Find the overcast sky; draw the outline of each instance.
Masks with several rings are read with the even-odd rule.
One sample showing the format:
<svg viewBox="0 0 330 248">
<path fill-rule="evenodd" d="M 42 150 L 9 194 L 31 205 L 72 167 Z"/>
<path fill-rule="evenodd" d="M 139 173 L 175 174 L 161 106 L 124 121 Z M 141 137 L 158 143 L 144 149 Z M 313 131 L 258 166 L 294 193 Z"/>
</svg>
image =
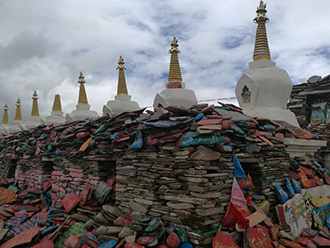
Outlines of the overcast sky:
<svg viewBox="0 0 330 248">
<path fill-rule="evenodd" d="M 16 99 L 20 98 L 22 103 L 23 119 L 29 119 L 31 112 L 33 91 L 37 90 L 39 98 L 39 110 L 42 117 L 50 115 L 55 94 L 60 94 L 63 111 L 67 113 L 75 109 L 78 99 L 79 84 L 77 82 L 80 70 L 84 74 L 86 82 L 85 86 L 91 109 L 101 113 L 103 105 L 109 100 L 113 100 L 117 90 L 118 73 L 116 69 L 119 55 L 124 58 L 126 68 L 125 72 L 129 95 L 142 106 L 152 106 L 155 94 L 163 90 L 168 76 L 170 56 L 168 52 L 173 36 L 177 37 L 180 51 L 179 58 L 183 80 L 187 88 L 195 91 L 198 100 L 235 97 L 236 82 L 248 68 L 248 63 L 252 61 L 256 28 L 253 19 L 260 0 L 203 0 L 128 0 L 124 1 L 110 0 L 59 0 L 53 1 L 9 0 L 0 2 L 0 84 L 0 108 L 8 103 L 10 121 L 14 119 Z M 288 1 L 266 0 L 268 15 L 270 21 L 267 25 L 268 40 L 272 59 L 278 67 L 286 70 L 294 84 L 304 83 L 312 75 L 325 76 L 330 73 L 330 34 L 329 30 L 330 16 L 330 0 L 292 0 Z"/>
</svg>

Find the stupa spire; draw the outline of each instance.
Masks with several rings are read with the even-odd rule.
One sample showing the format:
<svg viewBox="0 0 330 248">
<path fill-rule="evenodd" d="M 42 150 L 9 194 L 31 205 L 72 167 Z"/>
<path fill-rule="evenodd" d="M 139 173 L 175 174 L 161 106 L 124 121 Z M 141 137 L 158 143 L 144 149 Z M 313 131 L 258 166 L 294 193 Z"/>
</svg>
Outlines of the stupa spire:
<svg viewBox="0 0 330 248">
<path fill-rule="evenodd" d="M 266 4 L 261 0 L 256 12 L 257 14 L 255 18 L 254 17 L 254 22 L 258 24 L 256 33 L 256 37 L 254 50 L 253 59 L 255 61 L 263 59 L 271 60 L 266 30 L 266 25 L 265 25 L 269 20 L 266 14 L 267 12 L 266 8 Z"/>
<path fill-rule="evenodd" d="M 123 94 L 128 95 L 127 87 L 126 83 L 124 70 L 126 69 L 124 65 L 124 59 L 120 56 L 118 61 L 118 65 L 116 69 L 118 69 L 119 70 L 118 79 L 117 95 Z"/>
<path fill-rule="evenodd" d="M 3 118 L 2 123 L 3 124 L 9 124 L 8 113 L 8 107 L 7 103 L 5 103 L 4 110 Z"/>
<path fill-rule="evenodd" d="M 58 94 L 56 94 L 54 100 L 52 111 L 62 111 L 61 103 L 60 99 L 60 95 Z"/>
<path fill-rule="evenodd" d="M 84 85 L 85 82 L 84 77 L 82 72 L 80 72 L 78 83 L 80 84 L 79 95 L 78 104 L 81 104 L 88 105 L 87 97 Z"/>
<path fill-rule="evenodd" d="M 170 67 L 169 71 L 168 82 L 179 81 L 177 82 L 182 82 L 182 79 L 180 67 L 178 57 L 178 53 L 180 53 L 179 49 L 178 48 L 178 41 L 176 37 L 173 37 L 173 40 L 171 44 L 171 48 L 169 51 L 169 52 L 171 55 Z"/>
<path fill-rule="evenodd" d="M 33 102 L 31 116 L 39 116 L 38 103 L 38 96 L 36 90 L 34 90 L 33 98 L 32 96 Z"/>
<path fill-rule="evenodd" d="M 21 103 L 21 102 L 19 98 L 18 99 L 16 105 L 16 112 L 14 121 L 22 121 L 21 108 L 20 109 Z"/>
</svg>

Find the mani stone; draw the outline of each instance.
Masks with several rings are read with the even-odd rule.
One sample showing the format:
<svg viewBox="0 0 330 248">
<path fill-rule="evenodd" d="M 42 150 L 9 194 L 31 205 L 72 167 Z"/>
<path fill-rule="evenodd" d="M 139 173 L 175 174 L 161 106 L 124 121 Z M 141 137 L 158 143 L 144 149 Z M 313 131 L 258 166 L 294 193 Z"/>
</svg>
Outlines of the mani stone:
<svg viewBox="0 0 330 248">
<path fill-rule="evenodd" d="M 219 152 L 213 150 L 203 146 L 199 146 L 196 152 L 195 152 L 190 156 L 188 160 L 198 160 L 207 161 L 218 160 L 220 157 L 221 156 Z"/>
<path fill-rule="evenodd" d="M 194 208 L 194 205 L 193 204 L 185 203 L 180 203 L 174 204 L 176 203 L 167 202 L 166 205 L 171 208 L 176 209 L 189 209 Z"/>
</svg>

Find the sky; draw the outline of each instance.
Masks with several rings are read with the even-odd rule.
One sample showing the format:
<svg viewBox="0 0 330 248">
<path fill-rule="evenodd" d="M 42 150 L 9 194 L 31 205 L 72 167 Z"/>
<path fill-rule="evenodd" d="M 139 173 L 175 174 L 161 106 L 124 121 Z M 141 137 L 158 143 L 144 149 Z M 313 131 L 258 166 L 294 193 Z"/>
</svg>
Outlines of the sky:
<svg viewBox="0 0 330 248">
<path fill-rule="evenodd" d="M 256 29 L 256 25 L 253 21 L 259 0 L 242 1 L 238 0 L 165 0 L 161 1 L 153 0 L 94 0 L 59 0 L 53 1 L 12 0 L 0 2 L 0 74 L 0 107 L 8 103 L 10 123 L 14 118 L 17 98 L 21 99 L 23 120 L 30 118 L 32 106 L 32 97 L 34 89 L 38 92 L 40 117 L 50 116 L 55 94 L 60 94 L 63 112 L 68 113 L 73 112 L 78 101 L 79 84 L 77 83 L 80 70 L 84 75 L 86 92 L 91 109 L 101 114 L 103 105 L 109 100 L 113 100 L 117 90 L 118 75 L 117 64 L 120 55 L 124 58 L 127 87 L 133 101 L 137 101 L 141 107 L 152 106 L 155 95 L 163 90 L 168 76 L 170 57 L 168 51 L 174 35 L 178 40 L 180 53 L 179 58 L 183 81 L 188 89 L 194 90 L 198 100 L 203 103 L 205 100 L 235 97 L 235 89 L 237 81 L 248 68 L 248 63 L 252 61 Z M 292 0 L 288 1 L 266 0 L 269 22 L 266 26 L 271 57 L 277 67 L 286 70 L 294 84 L 304 83 L 312 75 L 327 76 L 330 72 L 330 34 L 328 26 L 330 22 L 330 0 Z M 222 100 L 222 102 L 237 104 L 236 100 Z M 217 101 L 206 101 L 214 105 Z"/>
</svg>

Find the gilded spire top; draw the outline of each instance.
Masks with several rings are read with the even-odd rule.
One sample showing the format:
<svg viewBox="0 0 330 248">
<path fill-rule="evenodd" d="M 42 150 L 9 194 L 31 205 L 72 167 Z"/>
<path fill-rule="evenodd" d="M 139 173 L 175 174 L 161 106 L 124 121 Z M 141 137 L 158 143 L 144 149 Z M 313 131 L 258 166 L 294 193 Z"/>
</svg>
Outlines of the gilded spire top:
<svg viewBox="0 0 330 248">
<path fill-rule="evenodd" d="M 34 93 L 32 98 L 33 100 L 38 99 L 38 96 L 36 90 L 34 90 Z"/>
<path fill-rule="evenodd" d="M 171 53 L 175 52 L 180 53 L 179 49 L 178 48 L 179 44 L 178 46 L 178 41 L 176 37 L 174 35 L 171 45 L 171 49 L 170 47 L 169 53 Z"/>
<path fill-rule="evenodd" d="M 78 83 L 83 84 L 85 83 L 84 77 L 82 72 L 80 70 L 80 74 L 78 78 L 79 78 Z"/>
<path fill-rule="evenodd" d="M 125 69 L 126 71 L 126 67 L 124 65 L 124 60 L 120 54 L 120 56 L 118 61 L 118 65 L 116 69 Z"/>
<path fill-rule="evenodd" d="M 8 107 L 7 103 L 5 103 L 4 110 L 7 111 L 8 111 L 9 108 Z"/>
<path fill-rule="evenodd" d="M 21 106 L 21 101 L 19 97 L 16 103 L 16 106 L 19 107 Z"/>
<path fill-rule="evenodd" d="M 253 21 L 256 23 L 258 23 L 259 19 L 261 18 L 265 20 L 265 22 L 268 22 L 269 20 L 266 14 L 267 12 L 266 7 L 266 3 L 265 3 L 261 0 L 259 6 L 258 8 L 257 6 L 257 10 L 256 12 L 257 14 Z"/>
</svg>

